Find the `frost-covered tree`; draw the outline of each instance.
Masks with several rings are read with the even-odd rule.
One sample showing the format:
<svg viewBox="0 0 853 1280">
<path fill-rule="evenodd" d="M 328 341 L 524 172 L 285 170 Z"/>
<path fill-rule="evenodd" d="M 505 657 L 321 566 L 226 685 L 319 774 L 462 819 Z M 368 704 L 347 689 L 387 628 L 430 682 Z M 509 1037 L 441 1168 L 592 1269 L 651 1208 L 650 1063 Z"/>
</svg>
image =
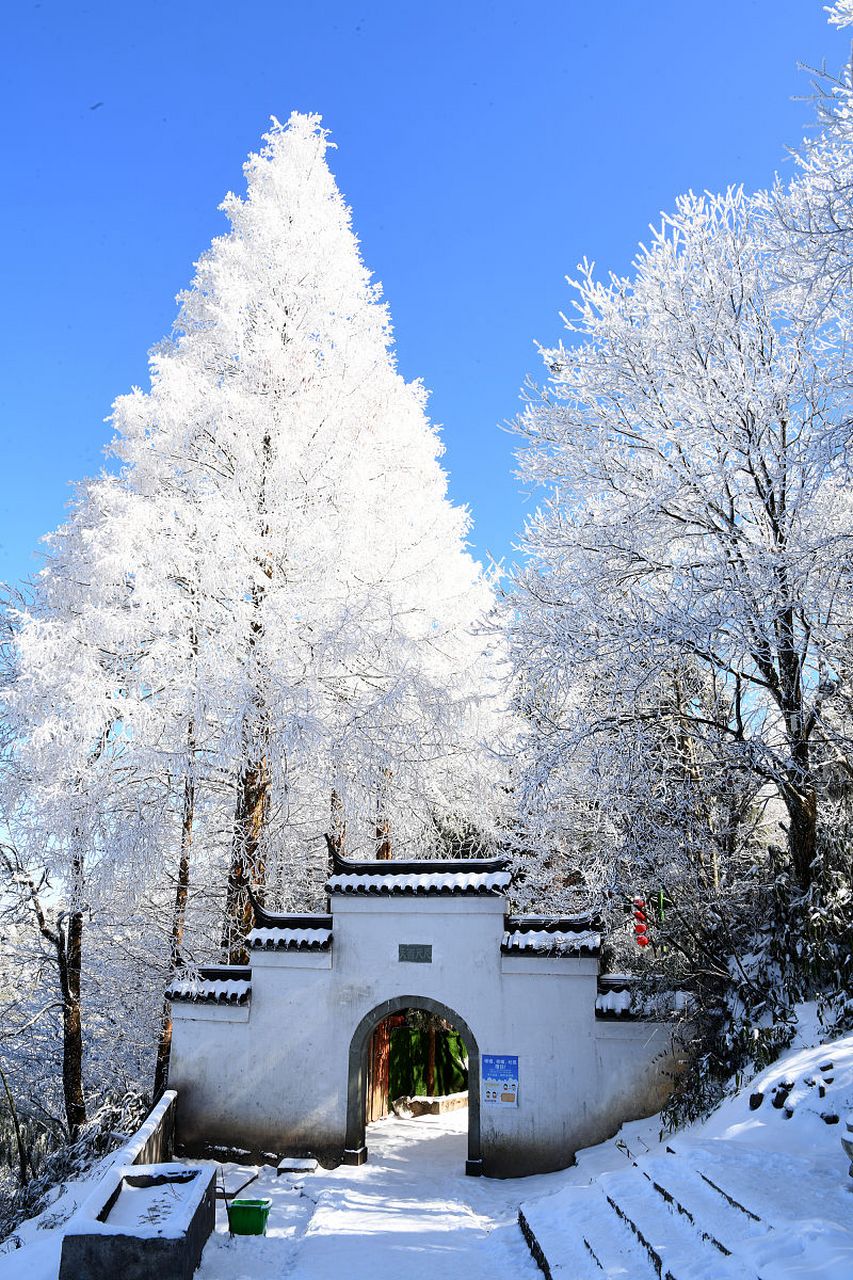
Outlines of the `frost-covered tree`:
<svg viewBox="0 0 853 1280">
<path fill-rule="evenodd" d="M 500 645 L 484 630 L 492 589 L 464 546 L 468 515 L 447 501 L 439 438 L 425 415 L 423 389 L 405 382 L 395 370 L 388 313 L 360 258 L 349 215 L 326 163 L 327 138 L 316 117 L 293 116 L 286 127 L 275 124 L 246 166 L 247 194 L 224 202 L 231 228 L 201 257 L 171 337 L 152 353 L 150 389 L 119 398 L 113 411 L 121 473 L 82 485 L 70 521 L 53 539 L 30 606 L 10 610 L 15 668 L 5 693 L 13 733 L 6 789 L 22 864 L 19 880 L 38 886 L 44 865 L 51 875 L 51 903 L 70 902 L 62 920 L 87 921 L 97 894 L 121 883 L 138 908 L 160 912 L 150 949 L 157 965 L 178 963 L 190 914 L 197 955 L 222 938 L 230 955 L 239 955 L 247 920 L 247 885 L 289 906 L 316 902 L 325 869 L 325 835 L 354 852 L 431 851 L 439 831 L 467 822 L 488 833 L 494 823 L 503 705 Z M 160 1043 L 163 1063 L 168 1053 L 168 1016 Z"/>
<path fill-rule="evenodd" d="M 853 284 L 853 84 L 850 63 L 837 79 L 818 72 L 818 129 L 793 153 L 799 171 L 788 184 L 778 180 L 770 191 L 759 196 L 759 203 L 766 215 L 764 232 L 775 253 L 774 270 L 781 283 L 793 291 L 799 306 L 808 306 L 820 312 L 835 311 L 844 323 L 848 323 Z M 827 8 L 830 23 L 841 28 L 853 26 L 853 6 L 846 0 Z"/>
<path fill-rule="evenodd" d="M 636 259 L 634 278 L 598 282 L 586 266 L 577 284 L 577 313 L 567 324 L 572 342 L 543 353 L 551 375 L 549 387 L 530 403 L 518 427 L 530 442 L 521 459 L 524 477 L 547 488 L 548 499 L 526 528 L 529 564 L 517 574 L 515 645 L 525 690 L 531 690 L 533 712 L 549 726 L 544 768 L 559 766 L 575 736 L 611 720 L 611 728 L 651 713 L 681 671 L 698 673 L 668 704 L 689 776 L 691 759 L 716 769 L 722 795 L 728 772 L 773 790 L 783 809 L 789 872 L 802 891 L 812 882 L 820 818 L 821 772 L 833 758 L 850 764 L 850 744 L 840 711 L 848 694 L 848 657 L 853 609 L 847 554 L 853 529 L 846 444 L 843 335 L 786 310 L 769 269 L 752 202 L 737 190 L 720 197 L 684 197 Z M 582 693 L 600 674 L 606 680 L 591 699 Z"/>
<path fill-rule="evenodd" d="M 832 308 L 801 307 L 802 294 L 779 286 L 777 253 L 766 241 L 766 205 L 734 190 L 723 196 L 684 197 L 637 256 L 632 277 L 600 281 L 583 265 L 567 342 L 543 353 L 551 380 L 540 393 L 532 390 L 518 429 L 526 439 L 521 473 L 546 493 L 525 531 L 527 563 L 516 572 L 508 623 L 517 672 L 518 703 L 528 722 L 523 790 L 527 828 L 541 861 L 573 870 L 610 913 L 612 961 L 620 968 L 640 956 L 613 905 L 640 891 L 656 898 L 651 973 L 670 976 L 697 995 L 696 1071 L 681 1105 L 688 1113 L 748 1058 L 779 1052 L 794 1000 L 834 990 L 849 979 L 850 854 L 836 827 L 853 778 L 850 642 L 853 627 L 848 370 L 846 335 Z"/>
<path fill-rule="evenodd" d="M 5 914 L 17 928 L 40 978 L 34 998 L 60 1023 L 62 1091 L 66 1129 L 73 1137 L 87 1118 L 84 1058 L 83 987 L 86 973 L 108 987 L 115 984 L 117 967 L 104 965 L 103 943 L 134 913 L 142 891 L 156 892 L 159 863 L 169 848 L 168 781 L 152 772 L 152 760 L 131 766 L 128 759 L 129 736 L 123 710 L 128 686 L 127 654 L 118 652 L 117 639 L 127 592 L 123 582 L 118 590 L 98 557 L 107 544 L 83 492 L 72 520 L 54 543 L 34 601 L 20 601 L 7 614 L 4 679 L 4 736 L 0 782 L 2 900 Z M 124 1045 L 135 1039 L 135 1031 L 125 1028 Z"/>
<path fill-rule="evenodd" d="M 275 124 L 262 151 L 246 164 L 247 195 L 223 203 L 232 228 L 201 258 L 193 285 L 183 296 L 174 335 L 152 358 L 152 388 L 116 402 L 117 452 L 125 464 L 125 484 L 178 504 L 198 567 L 186 576 L 200 622 L 186 622 L 197 661 L 213 663 L 228 694 L 216 712 L 217 751 L 236 764 L 229 914 L 238 933 L 245 913 L 244 882 L 281 879 L 273 862 L 305 863 L 304 844 L 344 820 L 350 845 L 370 853 L 377 829 L 391 828 L 400 847 L 418 847 L 437 812 L 487 812 L 489 720 L 498 690 L 493 646 L 477 631 L 491 603 L 489 586 L 463 546 L 468 515 L 448 504 L 438 437 L 426 418 L 421 387 L 406 384 L 394 368 L 388 313 L 360 258 L 349 215 L 325 161 L 328 140 L 315 117 L 293 116 L 286 128 Z M 217 615 L 212 624 L 204 614 L 212 601 Z"/>
</svg>

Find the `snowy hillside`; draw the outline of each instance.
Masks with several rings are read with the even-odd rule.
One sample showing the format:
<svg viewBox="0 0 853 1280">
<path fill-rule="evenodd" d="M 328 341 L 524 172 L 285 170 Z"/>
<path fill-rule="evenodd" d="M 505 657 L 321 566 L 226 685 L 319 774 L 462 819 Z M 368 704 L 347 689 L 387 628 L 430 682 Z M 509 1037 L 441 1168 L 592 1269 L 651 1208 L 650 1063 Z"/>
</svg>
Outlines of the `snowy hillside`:
<svg viewBox="0 0 853 1280">
<path fill-rule="evenodd" d="M 657 1143 L 649 1142 L 648 1121 L 624 1127 L 618 1139 L 579 1155 L 578 1173 L 587 1173 L 586 1184 L 522 1204 L 522 1222 L 535 1252 L 552 1280 L 601 1280 L 601 1276 L 670 1277 L 674 1280 L 793 1280 L 848 1280 L 853 1273 L 853 1182 L 840 1141 L 846 1115 L 853 1107 L 853 1035 L 830 1044 L 790 1052 L 719 1107 L 707 1121 Z M 612 1158 L 618 1150 L 624 1154 L 620 1164 Z"/>
</svg>

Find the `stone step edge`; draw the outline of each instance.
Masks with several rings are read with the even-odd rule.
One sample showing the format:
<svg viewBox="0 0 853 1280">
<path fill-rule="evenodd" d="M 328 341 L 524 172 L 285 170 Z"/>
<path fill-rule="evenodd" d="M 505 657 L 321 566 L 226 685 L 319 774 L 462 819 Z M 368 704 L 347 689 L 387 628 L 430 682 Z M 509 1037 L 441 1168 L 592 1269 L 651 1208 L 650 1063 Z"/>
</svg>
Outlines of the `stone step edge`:
<svg viewBox="0 0 853 1280">
<path fill-rule="evenodd" d="M 673 1262 L 660 1254 L 647 1237 L 642 1227 L 644 1206 L 641 1183 L 636 1183 L 631 1189 L 611 1188 L 613 1195 L 605 1191 L 606 1198 L 612 1210 L 630 1229 L 648 1256 L 659 1280 L 678 1280 L 671 1267 L 675 1267 L 676 1272 L 681 1268 L 678 1261 Z M 656 1203 L 675 1219 L 682 1217 L 688 1222 L 697 1246 L 711 1245 L 721 1254 L 720 1265 L 725 1268 L 724 1274 L 730 1275 L 729 1266 L 737 1266 L 740 1280 L 762 1280 L 752 1268 L 744 1268 L 741 1260 L 702 1225 L 702 1220 L 681 1204 L 675 1195 L 656 1182 L 642 1167 L 640 1171 L 646 1180 L 645 1186 L 651 1188 L 660 1198 Z M 631 1191 L 635 1196 L 639 1189 L 641 1193 L 640 1203 L 631 1204 Z M 650 1207 L 656 1202 L 653 1196 L 645 1207 Z"/>
<path fill-rule="evenodd" d="M 553 1274 L 543 1249 L 521 1207 L 518 1209 L 518 1224 L 532 1257 L 547 1280 L 554 1280 Z"/>
<path fill-rule="evenodd" d="M 688 1221 L 691 1227 L 699 1236 L 703 1240 L 709 1243 L 725 1257 L 731 1257 L 733 1252 L 712 1233 L 706 1230 L 702 1224 L 698 1222 L 695 1214 L 683 1204 L 678 1195 L 659 1183 L 646 1169 L 639 1170 L 670 1211 L 674 1210 Z"/>
<path fill-rule="evenodd" d="M 555 1280 L 554 1274 L 551 1269 L 547 1256 L 534 1230 L 520 1206 L 518 1212 L 518 1224 L 532 1257 L 547 1280 Z M 590 1263 L 603 1275 L 604 1269 L 591 1246 L 585 1237 L 581 1237 L 581 1242 L 589 1258 Z"/>
<path fill-rule="evenodd" d="M 667 1268 L 661 1256 L 633 1220 L 628 1212 L 615 1200 L 605 1192 L 605 1197 L 613 1213 L 626 1224 L 646 1254 L 659 1280 L 677 1280 Z"/>
</svg>

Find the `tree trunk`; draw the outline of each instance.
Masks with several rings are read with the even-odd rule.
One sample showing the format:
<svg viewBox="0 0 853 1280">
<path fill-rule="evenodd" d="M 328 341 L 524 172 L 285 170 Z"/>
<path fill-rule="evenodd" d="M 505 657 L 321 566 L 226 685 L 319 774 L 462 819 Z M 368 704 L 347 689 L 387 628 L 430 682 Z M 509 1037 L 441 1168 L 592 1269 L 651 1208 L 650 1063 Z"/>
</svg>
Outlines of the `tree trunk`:
<svg viewBox="0 0 853 1280">
<path fill-rule="evenodd" d="M 779 675 L 777 699 L 784 719 L 791 763 L 781 789 L 789 817 L 788 847 L 791 869 L 799 887 L 804 891 L 808 891 L 813 879 L 813 864 L 816 854 L 817 814 L 817 796 L 811 763 L 810 737 L 814 724 L 814 712 L 806 714 L 803 678 L 804 655 L 797 644 L 794 609 L 789 604 L 776 619 Z M 784 562 L 778 568 L 781 597 L 786 600 L 792 598 Z"/>
<path fill-rule="evenodd" d="M 393 771 L 388 766 L 382 769 L 382 776 L 378 791 L 377 802 L 377 815 L 375 828 L 376 848 L 376 860 L 392 860 L 391 824 L 387 810 L 388 794 Z"/>
<path fill-rule="evenodd" d="M 27 888 L 40 932 L 55 954 L 62 1002 L 63 1036 L 62 1076 L 67 1128 L 71 1140 L 75 1139 L 87 1118 L 83 1085 L 83 1046 L 81 992 L 83 917 L 84 863 L 79 832 L 74 832 L 76 849 L 71 860 L 71 910 L 59 914 L 55 927 L 48 924 L 39 895 L 39 889 L 16 857 L 17 871 Z"/>
<path fill-rule="evenodd" d="M 265 582 L 273 577 L 273 565 L 264 553 L 257 561 L 259 575 L 251 589 L 252 614 L 249 627 L 248 646 L 248 668 L 251 673 L 254 710 L 244 723 L 244 759 L 238 779 L 232 845 L 232 856 L 227 885 L 222 950 L 229 964 L 244 964 L 249 961 L 245 941 L 253 922 L 253 911 L 247 890 L 251 886 L 262 903 L 265 872 L 262 850 L 262 842 L 270 807 L 271 781 L 267 748 L 269 742 L 267 714 L 258 650 L 264 631 L 262 607 L 266 592 Z M 262 539 L 269 535 L 266 500 L 267 479 L 273 462 L 272 437 L 267 433 L 262 440 L 262 459 L 257 508 Z"/>
<path fill-rule="evenodd" d="M 270 796 L 270 779 L 268 762 L 265 756 L 258 761 L 248 764 L 242 772 L 238 784 L 231 866 L 227 885 L 223 949 L 229 964 L 247 964 L 248 958 L 245 940 L 253 922 L 253 911 L 246 886 L 254 887 L 260 900 L 266 875 L 261 845 L 269 810 Z"/>
<path fill-rule="evenodd" d="M 329 837 L 329 849 L 339 856 L 345 856 L 347 827 L 342 798 L 337 790 L 333 789 L 331 793 L 331 829 Z"/>
<path fill-rule="evenodd" d="M 19 1166 L 19 1183 L 22 1188 L 28 1184 L 28 1165 L 26 1145 L 11 1090 L 5 1073 L 0 1063 L 0 1076 L 6 1097 L 15 1135 Z"/>
<path fill-rule="evenodd" d="M 83 912 L 78 905 L 59 920 L 55 936 L 55 944 L 63 1006 L 63 1091 L 68 1130 L 72 1141 L 76 1138 L 87 1117 L 83 1087 L 83 1045 L 81 991 L 83 924 Z M 73 860 L 74 880 L 79 884 L 82 879 L 82 860 L 79 855 Z"/>
<path fill-rule="evenodd" d="M 193 832 L 195 793 L 194 779 L 188 774 L 185 779 L 180 854 L 171 929 L 169 975 L 170 982 L 180 964 L 180 952 L 184 935 L 189 884 L 190 856 Z M 155 1104 L 167 1088 L 172 1036 L 171 1002 L 164 998 L 160 1032 L 155 1069 L 153 1092 Z"/>
<path fill-rule="evenodd" d="M 806 892 L 812 884 L 814 874 L 813 865 L 817 850 L 817 798 L 814 786 L 810 785 L 802 786 L 789 785 L 784 788 L 783 795 L 789 817 L 788 832 L 788 848 L 791 866 L 798 886 Z"/>
<path fill-rule="evenodd" d="M 810 888 L 814 875 L 813 864 L 817 849 L 817 829 L 818 807 L 817 793 L 811 766 L 811 756 L 807 725 L 802 704 L 801 692 L 798 686 L 783 704 L 783 710 L 790 749 L 791 765 L 780 789 L 788 814 L 788 851 L 791 870 L 799 888 L 805 892 Z"/>
</svg>

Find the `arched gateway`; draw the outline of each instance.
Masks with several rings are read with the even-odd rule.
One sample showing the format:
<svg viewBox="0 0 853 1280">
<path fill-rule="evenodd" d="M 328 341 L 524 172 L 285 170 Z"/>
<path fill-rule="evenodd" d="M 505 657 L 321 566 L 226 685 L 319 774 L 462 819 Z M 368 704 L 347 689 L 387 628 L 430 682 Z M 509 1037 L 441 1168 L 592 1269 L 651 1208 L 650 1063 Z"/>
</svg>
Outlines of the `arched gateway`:
<svg viewBox="0 0 853 1280">
<path fill-rule="evenodd" d="M 366 1159 L 365 1128 L 368 1055 L 372 1035 L 381 1022 L 390 1015 L 413 1008 L 421 1009 L 444 1018 L 461 1034 L 468 1050 L 469 1068 L 468 1101 L 468 1153 L 465 1172 L 476 1175 L 482 1173 L 480 1126 L 480 1051 L 474 1034 L 458 1013 L 437 1001 L 425 996 L 406 995 L 392 997 L 366 1015 L 355 1030 L 349 1051 L 346 1142 L 344 1158 L 348 1163 L 361 1164 Z"/>
<path fill-rule="evenodd" d="M 196 980 L 173 983 L 173 1040 L 170 1085 L 178 1090 L 177 1137 L 185 1152 L 197 1154 L 239 1151 L 250 1155 L 315 1155 L 325 1162 L 365 1160 L 364 1107 L 368 1045 L 375 1027 L 390 1014 L 413 1007 L 440 1014 L 459 1030 L 469 1051 L 469 1173 L 503 1176 L 549 1171 L 570 1164 L 577 1148 L 602 1140 L 624 1121 L 655 1111 L 666 1096 L 671 1039 L 667 1024 L 613 1016 L 624 1002 L 598 993 L 598 934 L 590 918 L 507 915 L 508 864 L 504 859 L 357 863 L 338 859 L 327 885 L 330 913 L 303 917 L 258 911 L 249 941 L 251 966 L 203 969 Z"/>
</svg>

